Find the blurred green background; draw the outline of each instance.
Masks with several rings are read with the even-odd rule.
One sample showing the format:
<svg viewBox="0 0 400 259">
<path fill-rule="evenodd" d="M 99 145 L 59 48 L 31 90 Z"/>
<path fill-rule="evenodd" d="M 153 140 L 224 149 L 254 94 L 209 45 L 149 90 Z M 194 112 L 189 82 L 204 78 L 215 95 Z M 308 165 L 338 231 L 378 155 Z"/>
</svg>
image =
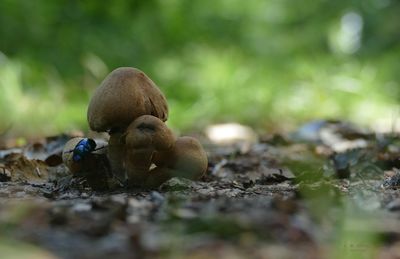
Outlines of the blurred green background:
<svg viewBox="0 0 400 259">
<path fill-rule="evenodd" d="M 93 91 L 109 72 L 120 66 L 138 67 L 151 77 L 167 96 L 171 110 L 169 123 L 173 128 L 183 130 L 199 130 L 209 123 L 238 121 L 262 129 L 285 127 L 315 118 L 345 118 L 369 125 L 382 118 L 396 118 L 399 114 L 398 106 L 400 95 L 400 1 L 388 0 L 347 0 L 329 1 L 251 0 L 247 1 L 231 0 L 153 0 L 139 1 L 117 0 L 113 2 L 65 0 L 52 1 L 0 0 L 0 132 L 18 135 L 53 134 L 79 129 L 87 130 L 86 108 Z"/>
</svg>

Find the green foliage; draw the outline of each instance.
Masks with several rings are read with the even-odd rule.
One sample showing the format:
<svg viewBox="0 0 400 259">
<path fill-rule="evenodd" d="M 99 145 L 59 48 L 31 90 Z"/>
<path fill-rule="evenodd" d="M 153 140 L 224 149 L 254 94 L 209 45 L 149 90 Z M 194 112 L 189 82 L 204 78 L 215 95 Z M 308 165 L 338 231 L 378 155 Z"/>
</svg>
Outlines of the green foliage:
<svg viewBox="0 0 400 259">
<path fill-rule="evenodd" d="M 97 1 L 46 1 L 0 0 L 0 51 L 5 55 L 0 62 L 0 130 L 12 125 L 16 133 L 52 133 L 79 128 L 86 128 L 86 106 L 93 90 L 112 69 L 121 66 L 133 66 L 142 69 L 156 82 L 167 95 L 171 108 L 170 125 L 176 128 L 185 129 L 196 127 L 200 128 L 210 122 L 225 121 L 239 121 L 255 126 L 265 126 L 274 123 L 291 123 L 317 117 L 345 117 L 366 123 L 393 112 L 400 96 L 400 75 L 397 71 L 400 49 L 398 42 L 400 2 L 394 1 L 363 0 L 345 1 L 270 1 L 252 0 L 245 2 L 236 0 L 204 1 L 155 0 L 149 1 L 116 1 L 107 4 Z"/>
</svg>

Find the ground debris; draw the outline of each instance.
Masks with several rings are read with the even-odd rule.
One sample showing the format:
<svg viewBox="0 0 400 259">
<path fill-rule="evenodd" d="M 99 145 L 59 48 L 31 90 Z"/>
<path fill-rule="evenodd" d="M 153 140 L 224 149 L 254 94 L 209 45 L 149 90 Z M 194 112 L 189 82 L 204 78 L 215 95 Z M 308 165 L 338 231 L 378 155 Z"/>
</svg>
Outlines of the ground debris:
<svg viewBox="0 0 400 259">
<path fill-rule="evenodd" d="M 63 144 L 68 140 L 67 136 L 54 137 L 10 151 L 0 151 L 0 248 L 16 241 L 35 245 L 51 257 L 72 258 L 156 258 L 172 257 L 177 258 L 263 258 L 302 257 L 319 258 L 334 254 L 340 257 L 361 252 L 384 255 L 396 253 L 395 247 L 400 243 L 399 222 L 399 171 L 400 137 L 392 135 L 375 135 L 344 123 L 323 121 L 309 125 L 295 134 L 278 134 L 259 137 L 259 142 L 247 146 L 245 150 L 240 146 L 213 146 L 208 150 L 209 166 L 207 175 L 199 181 L 176 178 L 171 179 L 156 190 L 128 189 L 121 187 L 105 190 L 93 190 L 85 179 L 71 175 L 58 160 Z"/>
<path fill-rule="evenodd" d="M 6 175 L 10 181 L 36 183 L 44 183 L 48 181 L 49 173 L 49 169 L 45 162 L 36 159 L 32 160 L 27 158 L 22 154 L 14 153 L 6 156 L 4 164 L 2 167 L 3 169 L 2 175 Z"/>
</svg>

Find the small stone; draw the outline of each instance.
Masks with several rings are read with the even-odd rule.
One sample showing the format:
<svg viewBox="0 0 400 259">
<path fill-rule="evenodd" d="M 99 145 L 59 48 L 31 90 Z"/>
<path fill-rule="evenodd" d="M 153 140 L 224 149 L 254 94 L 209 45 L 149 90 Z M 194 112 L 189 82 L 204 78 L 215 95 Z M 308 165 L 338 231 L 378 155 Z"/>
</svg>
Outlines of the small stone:
<svg viewBox="0 0 400 259">
<path fill-rule="evenodd" d="M 398 199 L 393 200 L 386 205 L 386 208 L 390 211 L 400 211 L 400 198 L 396 198 Z"/>
<path fill-rule="evenodd" d="M 81 196 L 80 194 L 81 198 L 85 198 L 83 199 L 88 198 L 89 198 L 89 194 L 85 192 L 83 192 L 82 194 L 81 192 Z"/>
<path fill-rule="evenodd" d="M 198 215 L 198 214 L 193 211 L 193 210 L 185 208 L 179 208 L 174 211 L 173 212 L 174 216 L 175 216 L 181 219 L 193 219 L 199 216 Z"/>
<path fill-rule="evenodd" d="M 78 203 L 73 206 L 72 210 L 76 212 L 81 212 L 90 211 L 92 207 L 90 204 L 82 203 Z"/>
<path fill-rule="evenodd" d="M 174 177 L 169 180 L 161 185 L 160 188 L 163 191 L 181 191 L 190 189 L 192 186 L 193 181 L 183 178 Z"/>
<path fill-rule="evenodd" d="M 150 194 L 150 198 L 155 204 L 160 205 L 165 201 L 165 197 L 163 195 L 156 191 L 152 191 Z"/>
<path fill-rule="evenodd" d="M 384 180 L 382 186 L 384 187 L 382 188 L 392 189 L 396 189 L 400 188 L 400 172 L 396 170 L 394 175 Z"/>
</svg>

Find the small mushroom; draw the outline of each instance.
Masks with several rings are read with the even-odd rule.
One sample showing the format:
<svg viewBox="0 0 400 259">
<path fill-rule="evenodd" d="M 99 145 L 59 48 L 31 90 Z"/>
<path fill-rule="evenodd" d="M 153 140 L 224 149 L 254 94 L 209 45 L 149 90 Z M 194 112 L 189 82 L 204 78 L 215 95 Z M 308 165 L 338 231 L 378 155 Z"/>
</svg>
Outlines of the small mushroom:
<svg viewBox="0 0 400 259">
<path fill-rule="evenodd" d="M 164 182 L 173 177 L 182 177 L 193 180 L 196 180 L 202 177 L 205 173 L 207 169 L 208 163 L 207 155 L 199 141 L 195 138 L 184 136 L 186 137 L 179 137 L 170 149 L 156 152 L 152 161 L 157 167 L 151 170 L 147 179 L 145 185 L 149 187 L 156 187 L 160 185 Z"/>
<path fill-rule="evenodd" d="M 115 186 L 119 183 L 114 180 L 111 175 L 111 171 L 106 154 L 106 146 L 101 146 L 96 149 L 97 144 L 94 140 L 86 138 L 73 138 L 66 143 L 63 150 L 62 156 L 64 164 L 65 164 L 74 177 L 82 177 L 86 179 L 88 184 L 94 189 L 99 190 L 103 190 L 108 188 L 111 186 Z"/>
<path fill-rule="evenodd" d="M 124 161 L 127 172 L 129 185 L 143 185 L 149 175 L 149 171 L 152 164 L 152 161 L 155 153 L 160 151 L 169 150 L 173 147 L 175 141 L 175 137 L 170 129 L 166 126 L 164 122 L 156 117 L 148 115 L 145 115 L 138 118 L 127 128 L 124 140 L 126 145 L 126 153 Z"/>
<path fill-rule="evenodd" d="M 138 117 L 144 115 L 152 115 L 158 118 L 162 121 L 166 121 L 168 117 L 168 106 L 164 95 L 152 80 L 143 72 L 135 68 L 126 67 L 122 67 L 116 69 L 110 73 L 96 90 L 88 106 L 87 117 L 90 128 L 95 131 L 101 132 L 108 131 L 110 135 L 109 148 L 109 159 L 113 173 L 122 180 L 125 180 L 125 169 L 122 161 L 125 156 L 125 149 L 121 139 L 127 127 Z"/>
<path fill-rule="evenodd" d="M 62 159 L 64 163 L 70 171 L 70 172 L 74 174 L 78 173 L 81 169 L 81 164 L 73 158 L 74 156 L 74 152 L 75 148 L 79 142 L 80 142 L 85 138 L 77 137 L 69 140 L 64 146 L 63 152 L 62 155 Z"/>
</svg>

